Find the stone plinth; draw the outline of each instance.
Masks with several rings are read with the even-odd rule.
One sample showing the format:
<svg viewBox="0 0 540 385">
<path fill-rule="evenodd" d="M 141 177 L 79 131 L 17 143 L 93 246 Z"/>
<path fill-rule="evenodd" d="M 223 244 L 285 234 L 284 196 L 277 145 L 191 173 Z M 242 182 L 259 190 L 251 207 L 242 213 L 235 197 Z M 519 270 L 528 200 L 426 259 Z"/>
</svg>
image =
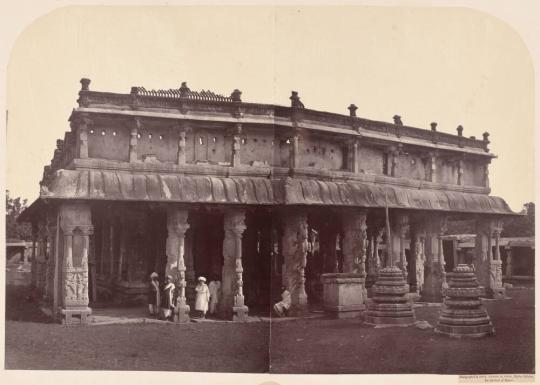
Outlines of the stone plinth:
<svg viewBox="0 0 540 385">
<path fill-rule="evenodd" d="M 371 289 L 373 294 L 372 301 L 368 306 L 365 319 L 366 323 L 380 325 L 400 325 L 405 326 L 414 324 L 415 318 L 413 308 L 408 296 L 409 290 L 409 285 L 405 282 L 402 271 L 397 267 L 393 266 L 381 269 L 379 273 L 379 278 L 375 285 Z"/>
<path fill-rule="evenodd" d="M 493 335 L 495 331 L 488 314 L 480 300 L 480 289 L 476 277 L 472 268 L 467 265 L 461 264 L 454 269 L 452 273 L 447 273 L 448 283 L 449 287 L 446 290 L 446 296 L 443 307 L 440 312 L 438 324 L 435 331 L 453 337 L 470 337 L 475 338 Z"/>
<path fill-rule="evenodd" d="M 324 310 L 333 314 L 339 318 L 346 318 L 357 317 L 365 308 L 365 301 L 364 292 L 365 278 L 362 274 L 354 273 L 331 273 L 321 275 L 321 280 L 323 284 L 324 294 Z"/>
<path fill-rule="evenodd" d="M 80 308 L 61 309 L 62 319 L 62 324 L 66 326 L 73 326 L 82 325 L 84 326 L 88 324 L 88 318 L 92 312 L 91 308 L 87 307 L 82 307 Z"/>
</svg>

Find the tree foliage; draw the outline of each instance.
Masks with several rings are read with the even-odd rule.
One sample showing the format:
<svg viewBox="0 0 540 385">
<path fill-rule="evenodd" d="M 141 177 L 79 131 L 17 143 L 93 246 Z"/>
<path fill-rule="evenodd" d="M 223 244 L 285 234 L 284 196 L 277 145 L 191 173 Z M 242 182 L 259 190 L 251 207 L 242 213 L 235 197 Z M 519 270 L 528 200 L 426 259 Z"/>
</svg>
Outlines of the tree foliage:
<svg viewBox="0 0 540 385">
<path fill-rule="evenodd" d="M 534 236 L 535 232 L 535 206 L 534 202 L 529 202 L 524 204 L 524 206 L 521 212 L 519 212 L 525 216 L 515 217 L 509 218 L 504 220 L 504 227 L 501 236 L 504 237 L 521 237 Z"/>
<path fill-rule="evenodd" d="M 6 190 L 6 238 L 10 239 L 31 240 L 32 236 L 30 224 L 26 223 L 21 224 L 17 222 L 17 219 L 27 206 L 27 199 L 22 199 L 19 197 L 15 198 L 11 198 L 9 194 L 9 190 Z"/>
</svg>

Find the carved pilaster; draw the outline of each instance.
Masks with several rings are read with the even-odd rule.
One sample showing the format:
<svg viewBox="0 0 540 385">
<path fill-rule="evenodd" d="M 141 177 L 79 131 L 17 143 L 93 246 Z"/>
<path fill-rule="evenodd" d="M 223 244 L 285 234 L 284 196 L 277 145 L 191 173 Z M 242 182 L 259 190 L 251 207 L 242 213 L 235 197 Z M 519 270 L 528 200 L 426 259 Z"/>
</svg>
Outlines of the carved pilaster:
<svg viewBox="0 0 540 385">
<path fill-rule="evenodd" d="M 177 163 L 178 165 L 182 165 L 186 163 L 186 137 L 188 129 L 187 123 L 182 121 L 179 125 L 179 137 L 178 142 L 177 159 Z"/>
<path fill-rule="evenodd" d="M 241 144 L 242 124 L 237 122 L 232 129 L 232 159 L 231 163 L 233 167 L 237 167 L 241 166 Z"/>
<path fill-rule="evenodd" d="M 296 315 L 301 315 L 305 313 L 307 309 L 307 296 L 305 290 L 305 269 L 307 260 L 308 232 L 307 217 L 305 213 L 293 210 L 286 212 L 283 216 L 283 236 L 282 241 L 286 272 L 287 289 L 291 294 L 291 306 L 290 313 Z"/>
<path fill-rule="evenodd" d="M 359 172 L 359 167 L 358 156 L 359 146 L 358 140 L 354 139 L 353 139 L 348 142 L 348 158 L 349 162 L 348 169 L 350 172 L 357 173 Z"/>
<path fill-rule="evenodd" d="M 140 119 L 136 118 L 130 130 L 129 154 L 129 162 L 137 162 L 138 157 L 137 155 L 137 151 L 138 135 L 139 131 L 142 126 Z"/>
<path fill-rule="evenodd" d="M 78 150 L 79 148 L 78 157 L 84 159 L 88 158 L 89 154 L 88 153 L 88 127 L 92 124 L 92 120 L 86 117 L 81 117 L 75 120 L 75 126 L 78 138 Z"/>
</svg>

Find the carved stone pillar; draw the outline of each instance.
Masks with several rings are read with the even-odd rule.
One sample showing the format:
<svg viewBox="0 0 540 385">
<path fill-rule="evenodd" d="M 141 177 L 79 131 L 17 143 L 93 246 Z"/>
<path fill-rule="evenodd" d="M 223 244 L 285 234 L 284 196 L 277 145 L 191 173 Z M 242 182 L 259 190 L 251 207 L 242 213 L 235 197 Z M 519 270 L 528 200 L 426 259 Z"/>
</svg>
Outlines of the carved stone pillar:
<svg viewBox="0 0 540 385">
<path fill-rule="evenodd" d="M 62 293 L 62 308 L 61 312 L 64 318 L 63 323 L 67 325 L 71 325 L 76 323 L 83 324 L 87 323 L 87 317 L 91 314 L 91 310 L 88 306 L 89 302 L 88 291 L 88 257 L 90 241 L 89 237 L 93 232 L 90 209 L 88 205 L 84 203 L 65 203 L 60 206 L 60 225 L 63 239 L 62 268 L 62 279 L 61 283 Z"/>
<path fill-rule="evenodd" d="M 343 243 L 343 273 L 358 273 L 365 277 L 366 277 L 366 248 L 367 244 L 366 223 L 367 213 L 365 210 L 355 211 L 349 211 L 342 213 Z"/>
<path fill-rule="evenodd" d="M 489 293 L 492 298 L 499 299 L 505 299 L 505 289 L 503 285 L 502 278 L 502 262 L 500 254 L 500 235 L 502 231 L 502 221 L 496 219 L 493 223 L 492 237 L 494 238 L 495 248 L 494 258 L 492 258 L 490 265 L 490 289 Z"/>
<path fill-rule="evenodd" d="M 31 286 L 34 288 L 38 287 L 37 286 L 37 262 L 36 257 L 37 257 L 38 235 L 38 228 L 37 224 L 33 222 L 32 225 L 32 249 L 31 272 Z"/>
<path fill-rule="evenodd" d="M 308 233 L 307 216 L 304 212 L 288 210 L 282 217 L 283 237 L 282 241 L 283 247 L 283 252 L 286 269 L 286 286 L 291 295 L 291 306 L 289 314 L 297 316 L 307 313 L 307 296 L 305 290 L 305 270 L 307 259 L 307 247 Z"/>
<path fill-rule="evenodd" d="M 511 278 L 512 276 L 512 272 L 513 268 L 512 263 L 512 256 L 513 258 L 512 252 L 512 248 L 510 247 L 509 246 L 506 250 L 506 266 L 505 277 L 507 278 Z"/>
<path fill-rule="evenodd" d="M 425 259 L 424 284 L 421 293 L 423 299 L 427 301 L 439 302 L 442 301 L 443 294 L 442 294 L 444 279 L 444 258 L 442 246 L 442 236 L 446 228 L 446 220 L 443 216 L 435 214 L 430 214 L 430 216 L 424 218 L 424 223 L 426 230 L 426 234 L 424 243 Z"/>
<path fill-rule="evenodd" d="M 391 231 L 392 253 L 391 257 L 398 268 L 402 271 L 405 282 L 408 282 L 408 266 L 406 258 L 405 249 L 405 240 L 409 227 L 409 220 L 408 215 L 402 212 L 397 212 L 394 216 L 393 231 Z"/>
<path fill-rule="evenodd" d="M 324 263 L 323 272 L 326 273 L 338 273 L 338 264 L 336 250 L 336 241 L 337 237 L 338 225 L 332 220 L 328 220 L 321 224 L 320 231 L 319 241 L 320 245 L 320 253 L 322 254 Z M 283 283 L 285 287 L 286 285 L 287 287 L 286 278 Z M 281 247 L 283 245 L 280 243 Z"/>
<path fill-rule="evenodd" d="M 368 233 L 370 234 L 369 238 L 370 244 L 369 248 L 367 270 L 366 287 L 370 288 L 378 279 L 379 271 L 381 267 L 381 261 L 379 251 L 379 245 L 381 244 L 383 237 L 384 227 L 379 226 Z"/>
<path fill-rule="evenodd" d="M 500 233 L 502 229 L 502 224 L 499 220 L 495 220 L 491 218 L 478 218 L 476 222 L 476 233 L 474 262 L 475 272 L 478 278 L 479 284 L 484 287 L 486 296 L 497 299 L 501 299 L 505 297 L 505 291 L 502 282 L 502 262 L 498 251 Z M 494 257 L 493 253 L 494 242 L 496 247 Z"/>
<path fill-rule="evenodd" d="M 414 273 L 414 277 L 410 277 L 410 281 L 413 286 L 414 290 L 411 290 L 415 293 L 414 297 L 418 299 L 422 290 L 424 283 L 425 256 L 424 251 L 424 243 L 426 234 L 421 221 L 415 220 L 411 226 L 410 239 L 411 269 Z"/>
<path fill-rule="evenodd" d="M 248 309 L 244 302 L 242 274 L 243 273 L 242 262 L 242 234 L 246 228 L 245 221 L 245 211 L 236 209 L 226 211 L 224 217 L 224 233 L 223 249 L 224 263 L 222 271 L 222 296 L 219 310 L 222 316 L 228 318 L 233 314 L 233 321 L 247 321 Z"/>
<path fill-rule="evenodd" d="M 187 304 L 186 299 L 186 267 L 184 259 L 185 251 L 185 236 L 186 232 L 189 228 L 188 220 L 188 210 L 177 208 L 170 208 L 167 212 L 167 223 L 168 235 L 166 245 L 167 262 L 165 274 L 172 276 L 178 288 L 178 293 L 177 302 L 175 308 L 175 322 L 189 322 L 189 314 L 190 308 Z"/>
</svg>

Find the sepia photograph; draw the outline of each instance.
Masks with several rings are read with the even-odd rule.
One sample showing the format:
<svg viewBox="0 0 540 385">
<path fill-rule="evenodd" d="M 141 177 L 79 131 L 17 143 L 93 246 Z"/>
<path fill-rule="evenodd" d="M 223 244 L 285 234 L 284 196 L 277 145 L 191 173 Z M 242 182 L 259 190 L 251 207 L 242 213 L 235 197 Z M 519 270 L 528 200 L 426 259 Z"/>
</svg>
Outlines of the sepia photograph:
<svg viewBox="0 0 540 385">
<path fill-rule="evenodd" d="M 5 269 L 4 375 L 42 371 L 73 374 L 79 372 L 177 372 L 176 383 L 189 373 L 270 374 L 280 384 L 280 375 L 331 375 L 360 382 L 364 375 L 442 375 L 463 382 L 506 380 L 535 382 L 535 64 L 524 38 L 508 21 L 473 8 L 397 3 L 380 5 L 191 5 L 179 4 L 54 6 L 20 26 L 5 62 Z"/>
</svg>

